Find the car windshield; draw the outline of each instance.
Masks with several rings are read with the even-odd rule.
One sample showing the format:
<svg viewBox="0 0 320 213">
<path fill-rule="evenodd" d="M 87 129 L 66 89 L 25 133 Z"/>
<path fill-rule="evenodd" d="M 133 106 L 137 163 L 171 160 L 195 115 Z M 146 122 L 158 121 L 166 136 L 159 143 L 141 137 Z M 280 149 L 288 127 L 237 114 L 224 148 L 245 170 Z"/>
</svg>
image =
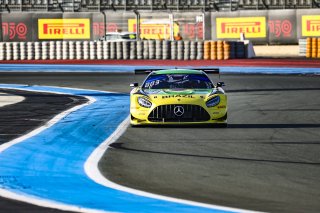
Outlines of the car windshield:
<svg viewBox="0 0 320 213">
<path fill-rule="evenodd" d="M 131 40 L 135 40 L 136 39 L 136 35 L 134 34 L 125 34 L 121 36 L 123 39 Z"/>
<path fill-rule="evenodd" d="M 143 85 L 144 90 L 145 89 L 209 89 L 213 88 L 213 84 L 207 76 L 203 74 L 158 74 L 154 75 L 150 75 L 146 80 Z"/>
<path fill-rule="evenodd" d="M 114 34 L 109 34 L 111 35 L 106 35 L 105 38 L 107 40 L 114 40 L 121 39 L 120 35 Z"/>
<path fill-rule="evenodd" d="M 106 34 L 104 38 L 106 40 L 135 40 L 136 38 L 136 34 L 134 33 L 125 33 L 121 34 Z"/>
</svg>

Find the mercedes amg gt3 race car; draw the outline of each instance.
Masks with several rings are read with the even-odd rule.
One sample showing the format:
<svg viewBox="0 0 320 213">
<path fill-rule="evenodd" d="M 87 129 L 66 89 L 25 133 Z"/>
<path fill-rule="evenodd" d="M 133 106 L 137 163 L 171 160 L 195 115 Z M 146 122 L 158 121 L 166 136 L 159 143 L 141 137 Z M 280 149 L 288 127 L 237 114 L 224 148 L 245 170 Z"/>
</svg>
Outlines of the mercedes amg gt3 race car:
<svg viewBox="0 0 320 213">
<path fill-rule="evenodd" d="M 140 87 L 137 82 L 129 85 L 133 88 L 130 94 L 130 103 L 131 125 L 134 126 L 138 125 L 183 124 L 218 124 L 225 127 L 227 126 L 227 97 L 222 87 L 225 84 L 221 81 L 214 85 L 206 73 L 212 72 L 216 73 L 220 70 L 207 68 L 205 69 L 180 69 L 158 70 L 136 70 L 136 72 L 150 73 Z"/>
</svg>

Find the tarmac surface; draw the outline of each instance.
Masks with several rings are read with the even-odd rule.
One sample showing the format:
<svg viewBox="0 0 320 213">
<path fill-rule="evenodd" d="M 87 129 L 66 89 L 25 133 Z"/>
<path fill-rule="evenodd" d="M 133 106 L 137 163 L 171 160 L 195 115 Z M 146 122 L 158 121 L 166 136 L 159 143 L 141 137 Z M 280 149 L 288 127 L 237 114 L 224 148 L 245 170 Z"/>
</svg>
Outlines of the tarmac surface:
<svg viewBox="0 0 320 213">
<path fill-rule="evenodd" d="M 121 60 L 121 65 L 118 60 L 24 60 L 10 61 L 0 60 L 0 64 L 11 64 L 9 65 L 21 64 L 42 65 L 40 64 L 49 65 L 57 65 L 61 64 L 66 65 L 111 65 L 120 66 L 118 65 L 131 66 L 167 66 L 180 67 L 185 66 L 190 67 L 198 66 L 202 67 L 207 66 L 229 66 L 256 67 L 282 67 L 289 68 L 287 67 L 302 68 L 320 68 L 320 60 L 316 59 L 309 59 L 304 57 L 290 58 L 277 58 L 276 60 L 273 58 L 264 58 L 245 59 L 219 60 L 148 60 Z"/>
<path fill-rule="evenodd" d="M 15 90 L 4 89 L 0 89 L 2 93 L 17 95 L 19 97 L 25 97 L 24 101 L 14 104 L 0 107 L 0 145 L 21 136 L 42 125 L 59 113 L 79 104 L 86 102 L 85 98 L 66 95 L 59 95 L 44 93 L 39 93 Z M 54 213 L 63 212 L 58 210 L 39 207 L 21 202 L 2 198 L 0 198 L 0 212 L 15 212 L 19 213 L 32 212 L 47 212 Z M 5 180 L 0 175 L 0 182 Z"/>
<path fill-rule="evenodd" d="M 260 211 L 277 212 L 318 212 L 320 208 L 319 198 L 320 194 L 320 130 L 320 95 L 320 76 L 274 75 L 221 75 L 220 81 L 225 81 L 229 99 L 228 128 L 195 127 L 161 127 L 129 128 L 107 152 L 99 165 L 102 172 L 110 180 L 123 185 L 153 193 L 207 203 Z M 142 75 L 122 74 L 84 73 L 80 74 L 70 73 L 2 73 L 0 77 L 0 83 L 15 83 L 74 87 L 79 88 L 104 90 L 128 93 L 130 89 L 128 85 L 132 82 L 141 82 L 146 76 Z M 16 202 L 1 199 L 0 206 L 11 206 L 16 207 Z M 19 120 L 20 125 L 12 126 L 13 130 L 17 131 L 26 124 L 26 120 Z M 40 207 L 36 212 L 49 212 Z M 37 119 L 38 114 L 32 114 L 32 118 Z M 23 134 L 23 132 L 16 132 L 16 136 Z M 16 212 L 29 212 L 21 209 Z M 10 120 L 15 119 L 19 116 L 13 116 Z M 30 130 L 35 127 L 30 125 Z M 31 206 L 27 208 L 39 208 Z"/>
<path fill-rule="evenodd" d="M 12 95 L 4 93 L 0 93 L 0 107 L 3 107 L 7 105 L 15 104 L 24 100 L 24 97 L 20 96 Z"/>
</svg>

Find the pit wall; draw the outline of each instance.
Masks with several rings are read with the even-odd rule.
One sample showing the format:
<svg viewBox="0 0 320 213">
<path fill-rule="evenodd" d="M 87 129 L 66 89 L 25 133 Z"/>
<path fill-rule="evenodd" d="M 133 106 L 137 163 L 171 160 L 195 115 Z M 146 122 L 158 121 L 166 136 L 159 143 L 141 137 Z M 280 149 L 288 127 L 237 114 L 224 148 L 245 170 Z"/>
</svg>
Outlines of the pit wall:
<svg viewBox="0 0 320 213">
<path fill-rule="evenodd" d="M 0 41 L 11 42 L 46 41 L 92 41 L 97 40 L 107 32 L 122 31 L 136 32 L 138 23 L 140 23 L 140 28 L 141 38 L 148 39 L 160 39 L 169 40 L 174 35 L 181 34 L 183 40 L 190 40 L 194 41 L 203 40 L 238 40 L 241 32 L 245 33 L 245 37 L 253 42 L 253 44 L 298 44 L 299 39 L 303 39 L 310 37 L 320 36 L 320 9 L 288 9 L 286 10 L 258 10 L 227 12 L 179 12 L 157 11 L 153 12 L 139 11 L 135 13 L 131 11 L 109 11 L 98 13 L 88 13 L 84 12 L 72 13 L 60 13 L 56 12 L 46 13 L 30 13 L 26 12 L 20 13 L 0 13 L 0 22 L 2 26 L 0 29 Z"/>
<path fill-rule="evenodd" d="M 188 41 L 144 40 L 142 41 L 124 41 L 118 42 L 96 41 L 61 41 L 39 42 L 0 42 L 0 60 L 69 60 L 95 60 L 122 59 L 127 60 L 129 59 L 134 60 L 138 59 L 177 60 L 226 60 L 236 58 L 246 58 L 246 46 L 243 42 L 213 41 Z"/>
</svg>

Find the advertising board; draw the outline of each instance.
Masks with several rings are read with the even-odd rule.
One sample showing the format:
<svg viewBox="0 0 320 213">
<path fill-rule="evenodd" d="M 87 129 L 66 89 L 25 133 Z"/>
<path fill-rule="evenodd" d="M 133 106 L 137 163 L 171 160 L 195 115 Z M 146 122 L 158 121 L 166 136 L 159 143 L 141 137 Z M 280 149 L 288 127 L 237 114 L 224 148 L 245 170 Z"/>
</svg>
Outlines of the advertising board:
<svg viewBox="0 0 320 213">
<path fill-rule="evenodd" d="M 313 37 L 320 36 L 320 15 L 302 15 L 302 19 L 301 21 L 302 27 L 301 25 L 302 32 L 302 36 L 308 36 Z"/>
<path fill-rule="evenodd" d="M 154 19 L 150 20 L 146 19 L 141 19 L 140 22 L 140 38 L 143 39 L 170 39 L 171 26 L 170 23 L 169 19 Z M 131 32 L 136 32 L 136 27 L 137 29 L 136 23 L 136 19 L 129 19 L 128 22 L 128 31 Z M 174 23 L 174 36 L 175 34 L 176 36 L 179 31 L 179 27 L 177 23 Z"/>
<path fill-rule="evenodd" d="M 284 10 L 270 10 L 222 12 L 180 12 L 173 13 L 165 12 L 161 13 L 149 12 L 141 12 L 140 15 L 141 38 L 150 39 L 169 39 L 171 33 L 170 20 L 174 22 L 174 36 L 179 32 L 184 40 L 196 40 L 200 39 L 213 40 L 223 39 L 224 40 L 238 40 L 240 37 L 240 33 L 245 33 L 245 37 L 250 40 L 255 44 L 298 44 L 298 39 L 309 37 L 320 37 L 320 9 L 286 9 Z M 9 42 L 43 41 L 46 40 L 97 40 L 103 36 L 106 32 L 123 31 L 136 31 L 136 14 L 132 12 L 107 11 L 103 12 L 59 13 L 61 12 L 49 13 L 42 12 L 40 13 L 25 12 L 17 13 L 0 13 L 0 41 Z M 168 18 L 173 14 L 173 19 Z"/>
<path fill-rule="evenodd" d="M 1 30 L 1 35 L 2 39 L 0 41 L 9 41 L 13 42 L 28 41 L 32 40 L 33 35 L 32 34 L 33 31 L 32 14 L 21 14 L 17 15 L 5 14 L 1 14 L 0 12 Z"/>
<path fill-rule="evenodd" d="M 269 41 L 268 39 L 269 44 L 292 44 L 297 42 L 297 28 L 296 15 L 295 10 L 284 10 L 280 12 L 276 10 L 272 10 L 268 11 L 268 35 Z"/>
<path fill-rule="evenodd" d="M 90 39 L 90 19 L 80 19 L 82 18 L 77 19 L 73 18 L 74 19 L 70 19 L 66 18 L 68 19 L 38 19 L 38 37 L 40 40 L 45 39 L 55 40 L 68 39 Z"/>
<path fill-rule="evenodd" d="M 232 17 L 230 18 L 224 17 L 222 18 L 216 18 L 216 34 L 218 39 L 231 38 L 239 38 L 239 34 L 241 33 L 245 33 L 246 38 L 265 38 L 266 36 L 266 17 Z"/>
</svg>

